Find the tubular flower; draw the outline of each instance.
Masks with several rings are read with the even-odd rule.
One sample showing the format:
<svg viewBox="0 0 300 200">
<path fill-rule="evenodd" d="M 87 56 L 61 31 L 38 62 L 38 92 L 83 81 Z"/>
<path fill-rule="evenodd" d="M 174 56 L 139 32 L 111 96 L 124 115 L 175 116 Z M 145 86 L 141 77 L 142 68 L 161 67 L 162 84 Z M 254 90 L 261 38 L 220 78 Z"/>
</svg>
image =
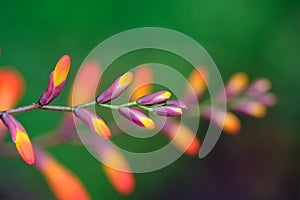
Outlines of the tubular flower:
<svg viewBox="0 0 300 200">
<path fill-rule="evenodd" d="M 6 127 L 8 128 L 10 133 L 12 137 L 13 142 L 16 144 L 16 147 L 19 153 L 22 158 L 27 164 L 31 165 L 34 163 L 35 159 L 33 148 L 31 142 L 27 133 L 23 126 L 12 116 L 6 113 L 3 113 L 1 118 Z"/>
<path fill-rule="evenodd" d="M 197 155 L 200 149 L 201 144 L 199 139 L 197 138 L 195 134 L 189 127 L 182 123 L 181 124 L 174 120 L 170 119 L 168 119 L 165 124 L 163 128 L 163 132 L 166 137 L 180 150 L 188 155 L 193 156 Z"/>
<path fill-rule="evenodd" d="M 171 97 L 171 93 L 167 91 L 161 91 L 159 92 L 158 92 L 144 96 L 140 98 L 137 100 L 138 104 L 142 105 L 149 106 L 162 103 L 166 101 Z"/>
<path fill-rule="evenodd" d="M 57 199 L 62 200 L 87 200 L 91 199 L 83 184 L 80 181 L 77 176 L 68 169 L 61 164 L 50 155 L 40 151 L 37 151 L 37 158 L 36 167 L 45 178 L 50 188 Z"/>
<path fill-rule="evenodd" d="M 155 125 L 151 118 L 150 118 L 141 112 L 135 109 L 127 108 L 123 108 L 119 109 L 120 114 L 122 115 L 129 120 L 133 122 L 139 126 L 150 129 L 154 129 L 155 127 Z"/>
<path fill-rule="evenodd" d="M 49 103 L 59 95 L 66 81 L 67 76 L 70 68 L 70 59 L 69 55 L 64 55 L 63 58 L 62 56 L 56 65 L 56 66 L 54 70 L 50 75 L 50 80 L 49 78 L 48 86 L 46 90 L 41 96 L 38 102 L 41 106 L 49 104 Z"/>
<path fill-rule="evenodd" d="M 162 106 L 160 107 L 154 108 L 153 110 L 157 115 L 162 116 L 178 116 L 183 114 L 181 113 L 183 113 L 181 108 L 170 106 Z"/>
<path fill-rule="evenodd" d="M 109 128 L 108 127 L 105 123 L 99 116 L 92 112 L 82 108 L 75 108 L 74 110 L 74 114 L 81 120 L 88 125 L 91 130 L 100 136 L 107 139 L 111 137 L 111 133 Z"/>
<path fill-rule="evenodd" d="M 96 98 L 96 102 L 99 103 L 106 103 L 120 96 L 128 87 L 132 80 L 133 75 L 132 74 L 131 72 L 128 72 L 118 78 L 111 86 L 100 95 Z"/>
</svg>

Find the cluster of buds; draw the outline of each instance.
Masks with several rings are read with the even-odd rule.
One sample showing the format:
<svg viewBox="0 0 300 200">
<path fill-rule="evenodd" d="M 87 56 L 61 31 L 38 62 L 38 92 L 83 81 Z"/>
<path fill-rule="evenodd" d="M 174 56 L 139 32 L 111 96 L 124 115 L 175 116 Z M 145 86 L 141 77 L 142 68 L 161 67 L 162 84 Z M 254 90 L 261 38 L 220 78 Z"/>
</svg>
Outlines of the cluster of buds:
<svg viewBox="0 0 300 200">
<path fill-rule="evenodd" d="M 132 72 L 127 72 L 119 77 L 95 99 L 94 96 L 101 73 L 101 67 L 95 62 L 88 62 L 79 70 L 78 76 L 79 84 L 74 84 L 69 104 L 72 106 L 53 106 L 49 105 L 61 92 L 65 84 L 70 68 L 70 58 L 67 54 L 59 60 L 50 76 L 47 88 L 36 103 L 15 109 L 11 109 L 21 97 L 24 89 L 24 83 L 22 77 L 15 70 L 6 68 L 0 69 L 0 141 L 4 135 L 4 127 L 8 129 L 19 154 L 26 163 L 33 166 L 42 174 L 55 195 L 59 199 L 91 199 L 80 179 L 51 155 L 39 144 L 34 147 L 26 130 L 22 125 L 13 115 L 19 113 L 39 109 L 67 112 L 61 126 L 55 133 L 54 140 L 65 142 L 74 139 L 75 126 L 73 116 L 85 123 L 94 134 L 88 134 L 89 141 L 95 145 L 97 154 L 107 163 L 118 163 L 125 172 L 117 170 L 106 165 L 102 164 L 103 171 L 117 191 L 123 194 L 128 194 L 133 191 L 135 184 L 133 175 L 128 162 L 123 154 L 107 142 L 112 135 L 111 128 L 100 116 L 88 109 L 89 106 L 105 107 L 116 110 L 126 119 L 141 127 L 148 129 L 155 129 L 155 123 L 147 114 L 151 113 L 160 116 L 179 116 L 186 112 L 186 116 L 192 115 L 194 106 L 200 106 L 200 117 L 212 122 L 221 129 L 228 133 L 238 133 L 241 127 L 240 121 L 236 114 L 242 114 L 258 118 L 264 116 L 268 107 L 274 106 L 276 100 L 275 96 L 269 92 L 271 84 L 267 79 L 261 78 L 256 80 L 249 84 L 248 76 L 244 73 L 238 73 L 232 76 L 225 85 L 225 90 L 220 91 L 217 104 L 227 103 L 226 110 L 202 101 L 209 81 L 209 74 L 207 68 L 199 67 L 192 72 L 188 79 L 191 87 L 187 87 L 183 100 L 171 100 L 171 93 L 167 91 L 152 92 L 152 84 L 146 84 L 153 80 L 151 67 L 145 65 L 138 68 L 135 72 L 135 80 Z M 200 140 L 187 124 L 183 124 L 175 118 L 168 118 L 162 128 L 161 133 L 181 151 L 191 156 L 198 155 L 201 145 Z M 130 102 L 120 105 L 114 105 L 110 104 L 112 100 L 117 98 L 131 85 L 132 94 Z M 191 97 L 196 94 L 198 102 L 191 102 Z M 214 113 L 211 112 L 211 107 L 214 107 Z"/>
<path fill-rule="evenodd" d="M 215 105 L 210 105 L 205 101 L 198 103 L 201 109 L 200 117 L 212 122 L 226 133 L 235 134 L 239 132 L 241 128 L 241 123 L 236 114 L 241 114 L 256 118 L 260 118 L 265 116 L 268 108 L 276 104 L 276 99 L 275 95 L 269 92 L 271 85 L 270 81 L 268 79 L 262 78 L 257 79 L 250 83 L 249 82 L 249 78 L 247 74 L 242 72 L 239 72 L 230 77 L 225 86 L 226 87 L 217 94 Z M 208 81 L 208 71 L 202 67 L 195 70 L 191 75 L 189 79 L 195 93 L 197 94 L 198 100 L 201 100 L 204 94 Z M 226 101 L 226 111 L 216 105 L 223 105 Z M 214 112 L 211 111 L 213 106 Z M 196 102 L 197 106 L 198 102 Z"/>
<path fill-rule="evenodd" d="M 116 79 L 110 87 L 103 92 L 95 99 L 94 104 L 95 105 L 114 108 L 118 109 L 121 115 L 130 120 L 139 126 L 151 129 L 155 128 L 155 125 L 151 118 L 150 118 L 140 110 L 148 111 L 163 116 L 177 116 L 182 114 L 182 110 L 185 106 L 183 102 L 176 100 L 166 101 L 171 97 L 171 93 L 167 91 L 162 91 L 143 96 L 135 101 L 125 104 L 117 106 L 112 106 L 108 104 L 111 100 L 115 99 L 121 95 L 128 87 L 132 81 L 134 75 L 130 72 L 127 72 Z M 41 96 L 36 104 L 34 104 L 34 109 L 52 109 L 46 106 L 49 104 L 60 94 L 65 83 L 70 69 L 70 57 L 65 54 L 58 62 L 54 70 L 50 75 L 48 86 L 45 92 Z M 33 148 L 28 135 L 24 128 L 13 116 L 9 114 L 9 111 L 5 111 L 1 113 L 1 118 L 4 124 L 9 130 L 12 136 L 12 140 L 16 145 L 18 151 L 26 163 L 33 164 L 35 159 L 34 156 Z M 91 102 L 86 102 L 86 104 L 76 105 L 72 107 L 66 107 L 65 111 L 73 112 L 75 116 L 88 125 L 88 126 L 93 132 L 102 137 L 108 139 L 112 136 L 109 128 L 102 118 L 95 113 L 85 108 L 86 106 L 91 104 Z"/>
</svg>

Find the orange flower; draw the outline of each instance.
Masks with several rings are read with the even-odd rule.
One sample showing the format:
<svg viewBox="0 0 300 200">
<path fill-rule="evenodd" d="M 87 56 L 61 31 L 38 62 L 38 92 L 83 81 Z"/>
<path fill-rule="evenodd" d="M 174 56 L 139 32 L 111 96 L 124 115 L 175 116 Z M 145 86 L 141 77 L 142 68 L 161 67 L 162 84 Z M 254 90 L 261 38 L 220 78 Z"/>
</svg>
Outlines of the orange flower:
<svg viewBox="0 0 300 200">
<path fill-rule="evenodd" d="M 88 61 L 81 67 L 77 74 L 76 79 L 73 86 L 72 92 L 70 96 L 69 101 L 72 106 L 75 106 L 81 104 L 86 103 L 94 99 L 94 95 L 97 89 L 99 79 L 100 79 L 101 72 L 101 68 L 99 64 L 97 62 L 93 61 Z"/>
<path fill-rule="evenodd" d="M 152 86 L 153 75 L 150 66 L 146 65 L 142 65 L 138 67 L 135 72 L 135 78 L 132 83 L 131 90 L 133 92 L 131 96 L 131 101 L 134 101 L 141 97 L 151 93 L 153 84 Z"/>
<path fill-rule="evenodd" d="M 22 76 L 15 70 L 11 68 L 1 68 L 0 71 L 0 111 L 4 111 L 13 108 L 23 95 L 25 87 L 25 83 Z"/>
<path fill-rule="evenodd" d="M 201 98 L 206 90 L 209 74 L 208 70 L 204 67 L 196 67 L 198 68 L 194 69 L 188 78 L 188 80 L 192 89 L 192 92 L 188 86 L 186 91 L 187 91 L 185 95 L 185 102 L 193 103 L 195 102 L 191 102 L 191 97 L 193 94 L 196 95 L 197 98 Z"/>
<path fill-rule="evenodd" d="M 0 68 L 0 111 L 4 111 L 10 109 L 17 104 L 17 103 L 23 95 L 25 88 L 25 83 L 23 78 L 21 74 L 17 71 L 12 68 L 3 67 L 5 68 Z M 3 124 L 1 120 L 0 123 L 0 142 L 2 139 L 3 136 L 4 138 L 4 133 L 6 129 Z"/>
<path fill-rule="evenodd" d="M 115 189 L 121 194 L 126 195 L 130 194 L 134 190 L 135 184 L 134 178 L 132 173 L 120 171 L 109 167 L 105 165 L 102 165 L 102 168 L 104 172 Z"/>
<path fill-rule="evenodd" d="M 200 141 L 196 136 L 194 132 L 187 126 L 174 120 L 170 119 L 168 119 L 165 124 L 163 128 L 164 135 L 168 137 L 177 148 L 183 152 L 185 152 L 187 155 L 194 156 L 198 154 L 200 149 Z"/>
<path fill-rule="evenodd" d="M 87 200 L 91 199 L 88 193 L 83 185 L 75 174 L 74 174 L 51 156 L 50 155 L 40 151 L 37 151 L 37 156 L 36 167 L 41 173 L 45 178 L 48 184 L 56 198 L 60 200 Z"/>
</svg>

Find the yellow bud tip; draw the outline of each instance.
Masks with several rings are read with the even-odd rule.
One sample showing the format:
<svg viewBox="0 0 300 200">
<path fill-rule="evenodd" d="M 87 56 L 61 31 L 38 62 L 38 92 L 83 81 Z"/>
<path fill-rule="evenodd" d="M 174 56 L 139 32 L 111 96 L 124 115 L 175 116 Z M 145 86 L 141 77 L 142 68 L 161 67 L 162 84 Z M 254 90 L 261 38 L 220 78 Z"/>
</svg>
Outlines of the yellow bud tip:
<svg viewBox="0 0 300 200">
<path fill-rule="evenodd" d="M 18 129 L 16 135 L 16 147 L 20 155 L 26 163 L 30 165 L 34 164 L 35 158 L 33 148 L 30 140 L 27 134 L 22 131 Z"/>
<path fill-rule="evenodd" d="M 181 115 L 183 112 L 181 108 L 180 108 L 176 108 L 176 112 L 180 113 Z"/>
<path fill-rule="evenodd" d="M 141 121 L 145 128 L 150 129 L 154 129 L 155 127 L 155 122 L 154 124 L 153 120 L 145 118 L 143 119 L 141 119 Z"/>
<path fill-rule="evenodd" d="M 237 116 L 232 113 L 228 112 L 227 111 L 225 118 L 223 126 L 223 130 L 228 133 L 233 134 L 235 134 L 239 132 L 241 127 L 241 123 Z"/>
<path fill-rule="evenodd" d="M 122 75 L 118 84 L 119 87 L 128 86 L 131 82 L 133 78 L 133 74 L 132 72 L 128 72 L 126 73 L 123 75 Z"/>
<path fill-rule="evenodd" d="M 257 118 L 260 118 L 265 116 L 267 111 L 265 106 L 259 103 L 253 102 L 249 107 L 249 114 Z"/>
<path fill-rule="evenodd" d="M 171 93 L 168 91 L 165 92 L 161 95 L 165 98 L 170 98 L 171 97 Z"/>
<path fill-rule="evenodd" d="M 54 70 L 53 78 L 54 86 L 58 86 L 59 85 L 66 80 L 67 76 L 69 72 L 70 66 L 70 56 L 68 55 L 64 55 L 64 56 L 60 58 L 60 59 L 56 65 L 55 69 Z"/>
<path fill-rule="evenodd" d="M 98 135 L 107 139 L 109 139 L 111 137 L 111 133 L 110 130 L 103 120 L 94 118 L 95 119 L 92 119 L 93 126 L 95 131 Z"/>
<path fill-rule="evenodd" d="M 228 88 L 229 90 L 239 92 L 245 89 L 248 85 L 248 83 L 249 79 L 247 74 L 242 72 L 240 72 L 235 74 L 230 78 L 230 80 L 228 82 Z"/>
</svg>

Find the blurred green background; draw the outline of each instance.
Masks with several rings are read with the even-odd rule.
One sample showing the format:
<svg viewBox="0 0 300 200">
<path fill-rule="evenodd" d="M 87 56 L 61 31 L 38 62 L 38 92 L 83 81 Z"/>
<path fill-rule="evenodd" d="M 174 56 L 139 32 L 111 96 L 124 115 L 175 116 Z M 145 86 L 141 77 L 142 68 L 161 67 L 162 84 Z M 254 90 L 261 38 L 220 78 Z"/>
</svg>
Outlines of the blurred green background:
<svg viewBox="0 0 300 200">
<path fill-rule="evenodd" d="M 113 35 L 126 30 L 139 27 L 152 26 L 170 28 L 188 35 L 203 45 L 214 60 L 225 80 L 235 72 L 246 71 L 252 79 L 263 76 L 269 78 L 273 84 L 272 90 L 278 97 L 278 104 L 268 112 L 267 117 L 259 120 L 243 118 L 243 127 L 241 133 L 235 136 L 223 134 L 214 150 L 205 158 L 201 160 L 184 156 L 171 165 L 161 170 L 145 174 L 136 174 L 136 189 L 133 194 L 124 197 L 115 192 L 104 175 L 98 162 L 83 148 L 68 146 L 54 148 L 50 151 L 63 163 L 79 176 L 86 186 L 93 199 L 250 199 L 300 199 L 300 193 L 300 135 L 299 82 L 300 68 L 300 1 L 285 0 L 263 1 L 258 0 L 248 1 L 229 0 L 223 1 L 214 0 L 132 1 L 97 1 L 87 0 L 83 2 L 55 0 L 51 1 L 0 1 L 0 45 L 3 51 L 0 66 L 14 66 L 22 73 L 27 81 L 26 94 L 19 105 L 29 104 L 37 99 L 46 86 L 49 74 L 58 58 L 64 54 L 70 54 L 72 59 L 71 79 L 76 74 L 76 70 L 89 52 L 102 41 Z M 32 168 L 25 165 L 21 159 L 0 159 L 0 199 L 54 199 L 42 176 Z M 17 116 L 32 136 L 51 130 L 57 126 L 62 116 L 60 113 L 55 113 L 39 111 Z M 63 104 L 67 99 L 67 93 L 72 81 L 68 81 L 63 95 L 56 100 L 56 104 Z M 106 81 L 113 81 L 108 77 Z"/>
</svg>

